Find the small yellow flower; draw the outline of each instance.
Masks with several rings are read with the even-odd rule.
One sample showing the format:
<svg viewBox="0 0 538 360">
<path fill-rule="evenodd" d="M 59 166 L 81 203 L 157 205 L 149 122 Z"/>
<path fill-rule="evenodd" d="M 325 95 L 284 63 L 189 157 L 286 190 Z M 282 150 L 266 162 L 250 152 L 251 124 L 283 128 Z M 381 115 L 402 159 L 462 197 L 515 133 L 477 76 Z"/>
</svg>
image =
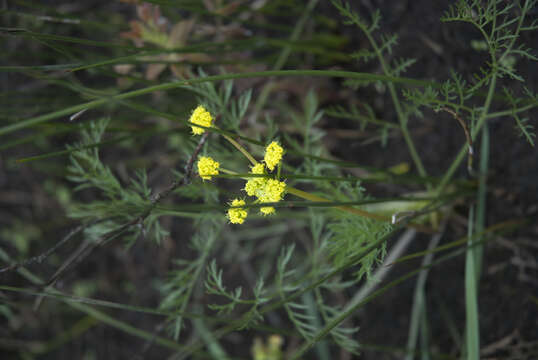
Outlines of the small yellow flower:
<svg viewBox="0 0 538 360">
<path fill-rule="evenodd" d="M 277 180 L 273 179 L 265 179 L 264 185 L 255 190 L 255 195 L 258 199 L 260 203 L 273 202 L 278 202 L 282 199 L 286 184 Z M 261 207 L 260 212 L 264 215 L 269 215 L 275 213 L 275 207 Z"/>
<path fill-rule="evenodd" d="M 283 193 L 285 189 L 286 185 L 285 183 L 274 179 L 268 179 L 264 185 L 263 188 L 259 189 L 256 195 L 261 203 L 268 202 L 277 202 L 281 200 L 283 196 Z"/>
<path fill-rule="evenodd" d="M 269 170 L 273 171 L 276 165 L 281 161 L 283 154 L 283 149 L 279 144 L 278 142 L 274 141 L 273 141 L 266 147 L 265 151 L 264 160 Z"/>
<path fill-rule="evenodd" d="M 245 190 L 249 196 L 255 196 L 256 192 L 265 185 L 265 183 L 267 179 L 262 177 L 250 177 L 245 186 Z M 252 167 L 251 170 L 251 174 L 264 174 L 264 171 L 265 167 L 263 163 L 258 163 Z"/>
<path fill-rule="evenodd" d="M 261 206 L 260 211 L 263 215 L 269 215 L 275 213 L 275 208 L 273 207 L 262 207 Z"/>
<path fill-rule="evenodd" d="M 198 170 L 198 172 L 201 178 L 205 180 L 209 180 L 212 178 L 211 175 L 218 175 L 219 173 L 218 168 L 219 170 L 220 163 L 214 160 L 210 157 L 206 157 L 202 156 L 203 157 L 200 157 L 197 164 Z"/>
<path fill-rule="evenodd" d="M 256 165 L 252 166 L 251 171 L 252 174 L 263 174 L 264 172 L 264 164 L 262 163 L 257 163 Z"/>
<path fill-rule="evenodd" d="M 234 224 L 242 224 L 247 216 L 248 214 L 247 210 L 243 208 L 238 207 L 236 208 L 232 208 L 228 209 L 227 216 L 230 222 Z M 238 199 L 234 199 L 231 204 L 231 206 L 240 206 L 245 205 L 245 201 L 243 200 Z"/>
<path fill-rule="evenodd" d="M 203 106 L 199 105 L 193 112 L 189 120 L 189 122 L 206 127 L 211 127 L 213 119 L 211 115 Z M 192 127 L 192 131 L 194 135 L 200 135 L 204 133 L 205 129 L 200 127 L 194 126 L 190 126 Z"/>
</svg>

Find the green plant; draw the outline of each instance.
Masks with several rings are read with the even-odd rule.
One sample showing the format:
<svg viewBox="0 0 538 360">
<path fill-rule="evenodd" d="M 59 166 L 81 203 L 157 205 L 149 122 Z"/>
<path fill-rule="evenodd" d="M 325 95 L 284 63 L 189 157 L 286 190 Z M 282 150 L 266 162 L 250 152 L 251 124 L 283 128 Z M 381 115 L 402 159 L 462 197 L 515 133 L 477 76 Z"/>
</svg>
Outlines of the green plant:
<svg viewBox="0 0 538 360">
<path fill-rule="evenodd" d="M 137 5 L 139 18 L 123 36 L 135 41 L 136 46 L 112 47 L 106 56 L 84 56 L 55 42 L 68 41 L 86 44 L 82 39 L 57 37 L 26 30 L 2 29 L 7 33 L 36 38 L 74 63 L 53 66 L 53 70 L 70 69 L 67 80 L 53 77 L 46 65 L 19 68 L 29 77 L 41 78 L 66 92 L 46 114 L 25 116 L 0 127 L 0 136 L 33 129 L 47 130 L 1 146 L 7 149 L 34 142 L 43 154 L 18 160 L 32 165 L 68 154 L 69 161 L 60 173 L 73 187 L 68 201 L 63 201 L 65 214 L 79 225 L 42 254 L 18 263 L 1 248 L 0 257 L 9 264 L 0 272 L 18 270 L 37 289 L 0 285 L 4 292 L 18 292 L 60 300 L 100 321 L 146 341 L 145 350 L 154 342 L 168 350 L 173 358 L 202 357 L 225 359 L 235 356 L 227 345 L 229 333 L 238 332 L 254 359 L 300 359 L 313 349 L 315 359 L 332 359 L 336 350 L 356 355 L 363 350 L 355 312 L 406 280 L 418 275 L 405 353 L 407 358 L 433 356 L 428 322 L 432 314 L 425 289 L 430 270 L 457 256 L 465 258 L 464 278 L 466 319 L 460 353 L 471 360 L 480 356 L 479 290 L 484 246 L 493 234 L 523 225 L 521 220 L 486 226 L 490 138 L 487 122 L 505 116 L 512 117 L 520 136 L 534 147 L 534 128 L 526 113 L 538 105 L 538 96 L 524 85 L 527 74 L 518 73 L 516 63 L 522 59 L 536 61 L 534 50 L 519 42 L 522 33 L 538 29 L 538 24 L 527 20 L 537 1 L 460 0 L 448 8 L 441 21 L 468 23 L 483 36 L 483 42 L 474 40 L 473 49 L 488 52 L 488 61 L 471 76 L 452 70 L 443 82 L 402 77 L 419 60 L 394 57 L 398 50 L 398 35 L 383 33 L 381 11 L 374 11 L 367 20 L 346 0 L 330 0 L 346 25 L 359 29 L 369 45 L 349 55 L 333 52 L 334 58 L 364 64 L 379 63 L 381 74 L 334 70 L 281 70 L 287 61 L 297 61 L 292 53 L 326 54 L 332 45 L 301 42 L 299 37 L 319 1 L 310 0 L 305 9 L 295 2 L 268 2 L 261 9 L 238 2 L 207 1 L 178 3 L 177 8 L 197 15 L 183 20 L 173 11 L 163 12 L 149 4 Z M 166 274 L 153 277 L 151 284 L 160 304 L 149 307 L 130 306 L 128 300 L 116 303 L 77 296 L 54 286 L 80 263 L 93 258 L 99 249 L 110 249 L 121 238 L 128 250 L 140 246 L 182 249 L 166 260 Z M 380 140 L 382 152 L 394 137 L 402 137 L 415 171 L 406 163 L 377 168 L 335 158 L 324 140 L 330 137 L 326 117 L 355 121 L 360 132 L 369 129 L 367 143 Z M 299 105 L 280 95 L 280 79 L 289 77 L 339 78 L 352 93 L 373 86 L 381 93 L 386 90 L 398 121 L 379 117 L 372 105 L 322 104 L 315 88 L 302 89 Z M 465 144 L 447 168 L 428 169 L 410 125 L 429 111 L 448 117 L 465 136 Z M 437 235 L 429 248 L 399 259 L 399 263 L 424 256 L 421 265 L 374 290 L 377 269 L 383 265 L 389 243 L 403 230 Z M 288 41 L 272 39 L 234 40 L 226 23 L 236 16 L 238 32 L 248 25 L 247 19 L 281 14 L 283 8 L 301 16 Z M 162 317 L 153 334 L 94 309 L 99 306 Z M 452 215 L 463 210 L 467 212 L 466 237 L 438 246 Z M 257 49 L 257 41 L 272 49 L 269 61 L 262 51 L 247 55 L 256 61 L 274 64 L 269 71 L 241 71 L 249 65 L 238 52 Z M 83 71 L 115 80 L 99 89 L 82 85 L 73 75 Z M 50 258 L 57 271 L 47 279 L 38 278 L 25 268 Z M 66 258 L 54 258 L 56 251 L 80 235 L 80 246 Z M 49 138 L 73 133 L 79 140 L 61 138 L 66 150 L 50 151 Z M 377 197 L 367 191 L 368 183 L 388 187 L 393 195 Z M 0 306 L 2 315 L 15 324 L 14 303 Z M 241 79 L 270 78 L 260 91 Z M 453 179 L 467 154 L 468 178 Z M 317 18 L 328 38 L 334 19 Z M 176 22 L 169 33 L 159 23 L 165 15 Z M 50 121 L 72 114 L 69 124 L 49 126 Z M 42 354 L 55 347 L 56 342 L 29 353 Z M 208 17 L 215 23 L 198 29 L 197 22 Z M 259 333 L 271 336 L 267 346 L 254 336 Z M 74 106 L 70 92 L 85 100 Z M 84 331 L 95 324 L 89 320 L 81 321 Z M 523 83 L 516 92 L 510 87 L 513 81 Z M 450 249 L 454 250 L 438 258 L 436 253 Z M 90 43 L 107 48 L 108 42 Z M 125 289 L 137 290 L 131 282 Z M 194 70 L 202 62 L 205 70 Z M 187 46 L 189 34 L 195 39 Z"/>
</svg>

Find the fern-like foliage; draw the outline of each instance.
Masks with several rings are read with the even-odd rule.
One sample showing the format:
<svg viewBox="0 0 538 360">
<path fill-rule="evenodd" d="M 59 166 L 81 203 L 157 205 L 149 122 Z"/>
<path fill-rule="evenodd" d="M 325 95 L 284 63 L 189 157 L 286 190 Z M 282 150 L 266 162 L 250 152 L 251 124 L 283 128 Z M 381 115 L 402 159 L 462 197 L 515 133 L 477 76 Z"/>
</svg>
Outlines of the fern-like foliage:
<svg viewBox="0 0 538 360">
<path fill-rule="evenodd" d="M 513 92 L 509 89 L 503 86 L 503 91 L 507 100 L 510 104 L 511 108 L 510 116 L 515 120 L 516 124 L 516 130 L 518 130 L 521 137 L 525 137 L 525 138 L 533 147 L 535 144 L 534 140 L 536 136 L 533 125 L 529 123 L 529 118 L 521 118 L 518 114 L 518 109 L 526 102 L 530 101 L 536 103 L 538 102 L 538 95 L 533 93 L 525 87 L 525 91 L 528 95 L 528 99 L 514 97 Z"/>
<path fill-rule="evenodd" d="M 99 155 L 99 143 L 102 139 L 109 121 L 107 117 L 91 123 L 88 128 L 81 131 L 81 141 L 66 148 L 71 151 L 70 164 L 67 169 L 68 173 L 67 179 L 78 184 L 76 188 L 78 191 L 91 189 L 97 191 L 101 200 L 96 200 L 89 203 L 74 203 L 68 210 L 69 216 L 87 222 L 98 220 L 107 220 L 90 227 L 85 232 L 93 237 L 98 237 L 107 232 L 119 227 L 143 214 L 151 204 L 151 190 L 148 186 L 146 172 L 142 170 L 137 170 L 134 178 L 130 178 L 130 184 L 126 186 L 122 185 L 110 168 L 101 161 Z M 134 240 L 139 235 L 149 236 L 159 242 L 167 233 L 160 225 L 157 216 L 149 216 L 145 219 L 144 226 L 130 227 L 131 236 L 127 239 Z"/>
<path fill-rule="evenodd" d="M 398 42 L 398 34 L 383 34 L 385 33 L 376 34 L 379 30 L 380 22 L 382 18 L 379 10 L 374 11 L 371 15 L 369 20 L 365 19 L 352 9 L 350 3 L 342 0 L 331 0 L 333 5 L 345 19 L 344 24 L 357 26 L 366 36 L 372 48 L 371 50 L 365 49 L 361 49 L 351 54 L 352 58 L 366 62 L 377 58 L 381 65 L 385 74 L 392 76 L 399 76 L 417 61 L 413 58 L 405 59 L 400 58 L 390 62 L 385 61 L 385 57 L 392 56 L 393 50 Z M 354 87 L 367 85 L 368 82 L 351 80 L 346 83 Z"/>
<path fill-rule="evenodd" d="M 364 253 L 370 244 L 382 238 L 392 230 L 392 226 L 388 223 L 362 217 L 355 216 L 345 212 L 333 211 L 330 215 L 330 219 L 327 227 L 331 231 L 332 235 L 329 241 L 328 249 L 333 263 L 335 267 L 341 267 L 345 265 L 349 265 L 350 260 Z M 374 266 L 378 262 L 382 260 L 385 254 L 385 243 L 381 247 L 372 251 L 365 256 L 358 262 L 359 268 L 355 273 L 358 279 L 365 275 L 369 277 Z M 354 185 L 347 183 L 340 183 L 335 189 L 335 198 L 341 201 L 357 201 L 366 199 L 364 195 L 364 190 L 358 182 Z"/>
<path fill-rule="evenodd" d="M 207 269 L 208 274 L 205 283 L 206 293 L 221 297 L 223 302 L 220 304 L 211 304 L 207 306 L 211 309 L 215 310 L 220 314 L 230 314 L 235 309 L 237 305 L 249 305 L 249 310 L 241 317 L 242 323 L 238 326 L 238 330 L 250 327 L 263 320 L 263 316 L 258 312 L 260 306 L 267 302 L 269 298 L 265 296 L 264 280 L 259 278 L 253 289 L 254 299 L 242 299 L 243 287 L 237 287 L 233 290 L 228 290 L 223 282 L 222 276 L 223 272 L 217 267 L 216 260 L 212 260 Z"/>
<path fill-rule="evenodd" d="M 535 19 L 530 25 L 524 25 L 524 21 L 530 10 L 536 6 L 537 0 L 516 1 L 492 0 L 486 2 L 479 0 L 459 0 L 447 10 L 441 20 L 446 21 L 458 21 L 467 22 L 473 25 L 481 32 L 488 47 L 491 59 L 488 68 L 481 68 L 479 73 L 475 77 L 474 88 L 478 89 L 489 82 L 492 74 L 501 77 L 505 75 L 520 82 L 525 80 L 513 69 L 513 62 L 509 59 L 514 56 L 523 57 L 534 61 L 538 60 L 531 49 L 522 44 L 514 46 L 522 31 L 529 31 L 538 29 L 538 23 Z"/>
<path fill-rule="evenodd" d="M 312 264 L 313 271 L 316 277 L 322 277 L 329 273 L 333 267 L 332 263 L 327 255 L 331 245 L 332 232 L 327 227 L 327 215 L 310 210 L 310 227 L 315 248 L 313 249 Z M 332 322 L 335 317 L 341 314 L 342 308 L 338 305 L 330 305 L 330 293 L 340 293 L 345 290 L 354 286 L 357 282 L 357 278 L 343 282 L 340 277 L 335 277 L 330 280 L 325 282 L 321 287 L 314 290 L 316 304 L 324 324 Z M 343 348 L 352 353 L 358 353 L 360 345 L 352 336 L 358 332 L 358 327 L 348 327 L 341 323 L 331 330 L 332 339 Z"/>
<path fill-rule="evenodd" d="M 219 123 L 219 127 L 225 128 L 229 130 L 238 131 L 240 120 L 245 116 L 251 100 L 252 95 L 252 91 L 248 90 L 237 97 L 233 97 L 233 92 L 234 84 L 233 80 L 227 80 L 222 82 L 222 86 L 218 87 L 212 82 L 203 82 L 181 87 L 197 94 L 197 99 L 199 104 L 203 104 L 211 113 L 220 115 Z M 207 76 L 203 70 L 199 70 L 198 76 L 201 78 Z"/>
<path fill-rule="evenodd" d="M 296 246 L 293 244 L 282 249 L 277 262 L 277 273 L 275 282 L 280 295 L 282 299 L 286 299 L 287 293 L 291 293 L 299 288 L 299 286 L 292 283 L 297 273 L 296 268 L 288 269 L 291 260 Z M 295 301 L 289 301 L 284 303 L 284 307 L 289 319 L 293 324 L 296 329 L 303 338 L 309 340 L 314 336 L 318 329 L 319 328 L 315 325 L 316 321 L 314 316 L 308 313 L 308 306 Z"/>
<path fill-rule="evenodd" d="M 533 7 L 537 5 L 537 0 L 527 0 L 508 2 L 501 0 L 482 1 L 478 0 L 459 0 L 453 5 L 449 6 L 441 20 L 447 22 L 457 21 L 469 23 L 479 30 L 485 41 L 474 43 L 480 45 L 482 49 L 488 51 L 490 56 L 489 61 L 472 74 L 470 83 L 465 82 L 462 75 L 452 71 L 451 78 L 447 80 L 439 87 L 427 86 L 423 90 L 415 89 L 403 89 L 403 95 L 409 101 L 408 110 L 418 113 L 420 107 L 427 107 L 437 111 L 450 111 L 469 124 L 472 134 L 476 134 L 477 120 L 486 118 L 485 108 L 468 105 L 476 96 L 478 90 L 487 85 L 495 85 L 494 79 L 506 77 L 518 81 L 524 81 L 523 77 L 517 73 L 515 66 L 517 60 L 522 57 L 535 62 L 538 58 L 533 54 L 535 50 L 523 44 L 516 44 L 522 32 L 538 30 L 538 22 L 534 20 L 526 26 L 526 18 Z M 538 105 L 535 96 L 525 89 L 529 95 L 527 99 L 518 97 L 504 87 L 503 93 L 510 109 L 501 113 L 507 114 L 514 119 L 520 136 L 524 137 L 530 144 L 534 145 L 534 128 L 527 118 L 521 117 L 521 113 Z M 490 89 L 490 95 L 495 89 Z M 489 100 L 485 103 L 490 106 Z"/>
<path fill-rule="evenodd" d="M 198 224 L 196 233 L 192 236 L 190 244 L 192 249 L 197 252 L 197 256 L 193 256 L 191 260 L 178 259 L 173 262 L 179 268 L 170 272 L 166 281 L 161 287 L 161 292 L 166 295 L 161 302 L 160 309 L 177 311 L 177 315 L 169 318 L 171 325 L 169 329 L 175 340 L 178 339 L 183 326 L 183 313 L 188 307 L 192 299 L 193 292 L 203 279 L 202 275 L 203 271 L 206 267 L 208 259 L 213 249 L 224 222 L 214 217 L 206 216 L 201 219 Z"/>
</svg>

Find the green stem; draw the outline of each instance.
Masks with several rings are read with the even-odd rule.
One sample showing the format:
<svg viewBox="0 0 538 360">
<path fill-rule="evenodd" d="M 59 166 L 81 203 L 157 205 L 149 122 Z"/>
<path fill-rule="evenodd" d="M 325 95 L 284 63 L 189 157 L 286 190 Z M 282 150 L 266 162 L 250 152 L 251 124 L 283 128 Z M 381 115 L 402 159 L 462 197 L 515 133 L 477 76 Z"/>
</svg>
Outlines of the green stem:
<svg viewBox="0 0 538 360">
<path fill-rule="evenodd" d="M 342 205 L 336 205 L 334 206 L 330 206 L 342 211 L 350 213 L 356 215 L 380 221 L 388 222 L 392 219 L 386 216 L 358 209 L 353 207 Z M 286 192 L 294 195 L 301 198 L 314 202 L 331 202 L 331 200 L 306 192 L 290 186 L 286 186 Z M 405 226 L 416 229 L 423 232 L 431 232 L 431 228 L 416 224 L 410 223 Z M 219 170 L 224 173 L 234 175 L 239 174 L 229 169 L 220 168 Z M 246 177 L 245 180 L 249 180 Z"/>
<path fill-rule="evenodd" d="M 481 115 L 477 122 L 476 126 L 471 129 L 471 138 L 474 140 L 485 122 L 488 118 L 487 114 L 492 101 L 495 89 L 496 83 L 496 72 L 492 76 L 488 93 Z M 466 143 L 459 152 L 457 156 L 450 166 L 446 173 L 445 173 L 438 186 L 436 192 L 439 195 L 444 189 L 453 176 L 456 170 L 467 153 L 468 146 Z"/>
<path fill-rule="evenodd" d="M 377 220 L 389 222 L 390 218 L 380 215 L 372 213 L 362 210 L 347 206 L 334 206 L 338 209 L 346 212 L 365 217 Z M 307 200 L 311 201 L 322 202 L 330 202 L 330 200 L 318 196 L 313 194 L 308 193 L 290 186 L 286 186 L 286 192 Z M 234 175 L 238 173 L 233 171 L 221 168 L 219 170 L 225 173 Z"/>
<path fill-rule="evenodd" d="M 439 87 L 440 85 L 436 83 L 406 78 L 365 73 L 331 70 L 280 70 L 278 71 L 267 71 L 244 73 L 218 75 L 166 83 L 132 91 L 113 96 L 102 98 L 66 108 L 47 114 L 20 121 L 0 128 L 0 136 L 22 129 L 58 118 L 71 115 L 85 109 L 93 109 L 115 101 L 136 97 L 158 91 L 164 91 L 178 88 L 189 85 L 200 83 L 233 79 L 264 77 L 279 76 L 310 76 L 344 78 L 357 79 L 372 81 L 379 81 L 399 83 L 404 83 L 417 86 L 432 86 Z"/>
<path fill-rule="evenodd" d="M 403 137 L 409 149 L 410 154 L 421 177 L 427 176 L 427 173 L 415 147 L 414 143 L 411 137 L 407 125 L 408 119 L 403 111 L 393 83 L 388 81 L 387 85 L 397 113 Z M 377 44 L 368 30 L 360 26 L 363 31 L 366 35 L 370 43 L 375 51 L 384 73 L 388 76 L 390 72 L 389 68 Z M 429 184 L 428 189 L 431 187 Z"/>
<path fill-rule="evenodd" d="M 497 68 L 497 60 L 494 52 L 490 45 L 489 54 L 490 52 L 492 74 L 486 99 L 484 103 L 483 110 L 475 126 L 471 130 L 471 137 L 473 141 L 488 118 L 488 112 L 494 96 L 496 86 Z M 437 188 L 436 193 L 439 195 L 444 189 L 454 174 L 456 170 L 461 163 L 467 150 L 467 143 L 460 151 L 443 177 Z M 491 43 L 489 36 L 485 32 L 483 28 L 471 22 L 482 34 L 487 43 Z"/>
<path fill-rule="evenodd" d="M 355 208 L 347 206 L 334 206 L 338 209 L 346 212 L 365 217 L 381 221 L 389 222 L 390 218 Z M 290 186 L 286 186 L 286 192 L 307 200 L 311 201 L 326 202 L 330 202 L 330 200 L 318 196 L 313 194 L 308 193 Z"/>
<path fill-rule="evenodd" d="M 316 5 L 319 0 L 310 0 L 303 13 L 300 19 L 298 20 L 292 33 L 290 36 L 289 41 L 292 42 L 296 41 L 303 29 L 306 22 L 310 17 L 310 13 Z M 257 118 L 257 116 L 265 104 L 272 89 L 274 85 L 274 81 L 272 80 L 265 84 L 262 90 L 254 107 L 254 118 Z M 274 65 L 272 70 L 279 70 L 283 67 L 287 60 L 291 52 L 292 47 L 288 45 L 283 48 L 277 60 Z"/>
<path fill-rule="evenodd" d="M 241 145 L 233 139 L 230 137 L 226 135 L 221 133 L 222 136 L 227 140 L 237 149 L 253 164 L 251 165 L 255 165 L 258 163 L 250 153 Z"/>
<path fill-rule="evenodd" d="M 528 105 L 520 107 L 521 108 L 500 111 L 491 113 L 486 116 L 488 118 L 495 118 L 504 116 L 508 116 L 514 114 L 522 112 L 527 111 L 537 106 L 538 106 L 538 105 L 537 101 Z"/>
</svg>

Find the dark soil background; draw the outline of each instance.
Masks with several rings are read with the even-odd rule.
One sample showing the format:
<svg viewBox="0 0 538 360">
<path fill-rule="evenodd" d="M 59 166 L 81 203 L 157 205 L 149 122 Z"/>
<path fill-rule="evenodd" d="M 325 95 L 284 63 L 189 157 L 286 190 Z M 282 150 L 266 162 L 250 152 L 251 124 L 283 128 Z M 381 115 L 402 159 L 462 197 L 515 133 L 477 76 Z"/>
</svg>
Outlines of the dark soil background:
<svg viewBox="0 0 538 360">
<path fill-rule="evenodd" d="M 538 223 L 534 220 L 527 225 L 488 242 L 484 249 L 484 260 L 479 299 L 482 357 L 490 359 L 538 359 Z M 399 57 L 414 57 L 418 60 L 405 75 L 412 78 L 446 80 L 452 69 L 469 78 L 486 60 L 486 55 L 472 49 L 470 42 L 480 36 L 470 25 L 439 22 L 450 1 L 408 0 L 355 0 L 351 3 L 364 14 L 379 8 L 384 17 L 381 26 L 384 31 L 399 34 L 399 43 L 392 55 Z M 173 266 L 172 259 L 192 253 L 186 243 L 192 230 L 186 222 L 166 220 L 162 224 L 171 232 L 160 247 L 153 243 L 140 241 L 128 250 L 121 242 L 98 249 L 57 282 L 57 289 L 72 289 L 72 284 L 98 284 L 90 297 L 140 306 L 157 307 L 162 298 L 155 288 L 155 279 L 163 279 Z M 65 188 L 56 188 L 48 181 L 51 173 L 64 173 L 61 162 L 46 162 L 14 165 L 11 160 L 39 152 L 39 144 L 27 144 L 1 152 L 0 157 L 0 230 L 0 249 L 10 254 L 17 254 L 13 229 L 23 229 L 32 239 L 26 253 L 31 256 L 46 250 L 75 225 L 65 215 L 59 195 L 70 183 L 58 180 Z M 519 137 L 512 119 L 503 117 L 488 121 L 491 142 L 487 202 L 488 206 L 486 226 L 512 219 L 529 218 L 538 219 L 538 149 Z M 0 359 L 21 358 L 21 350 L 74 331 L 72 327 L 78 321 L 87 322 L 82 313 L 65 310 L 62 302 L 46 299 L 38 312 L 32 311 L 34 297 L 0 291 L 0 304 L 18 304 L 18 316 L 0 316 Z M 361 359 L 403 359 L 402 352 L 375 349 L 375 344 L 403 349 L 407 341 L 415 278 L 392 289 L 358 312 L 354 320 L 360 328 L 356 338 L 363 344 Z M 465 324 L 464 257 L 459 256 L 430 271 L 426 288 L 431 342 L 438 347 L 430 350 L 458 358 L 460 350 L 447 326 L 447 318 L 451 319 L 460 336 Z M 102 324 L 91 324 L 89 330 L 71 340 L 54 344 L 55 348 L 41 359 L 100 359 L 167 358 L 169 351 Z M 386 168 L 402 162 L 412 163 L 404 141 L 400 136 L 391 137 L 386 147 L 381 148 L 379 142 L 363 145 L 363 139 L 376 135 L 373 130 L 357 131 L 357 123 L 325 116 L 321 126 L 328 133 L 324 141 L 333 156 L 365 165 Z M 425 110 L 423 119 L 412 118 L 410 124 L 411 134 L 430 175 L 442 175 L 466 141 L 462 129 L 450 115 Z M 315 88 L 322 106 L 368 103 L 380 120 L 397 121 L 388 93 L 376 90 L 371 86 L 355 92 L 342 86 L 341 80 L 306 79 L 299 86 L 281 81 L 279 85 L 290 87 L 285 94 L 291 104 L 300 104 L 308 89 Z M 361 64 L 350 62 L 318 63 L 315 56 L 292 56 L 285 68 L 327 68 L 366 72 L 382 72 L 376 62 Z M 95 10 L 114 12 L 129 19 L 135 16 L 127 4 L 104 1 L 88 1 L 77 5 L 62 1 L 46 1 L 67 9 L 72 6 L 80 18 L 85 14 L 91 19 Z M 467 205 L 461 203 L 448 223 L 441 244 L 466 236 Z M 152 332 L 162 331 L 159 318 L 122 311 L 113 314 L 133 326 Z M 76 245 L 72 245 L 56 253 L 47 263 L 31 265 L 32 271 L 45 277 L 51 276 Z M 367 46 L 367 41 L 356 28 L 339 24 L 334 31 L 350 40 L 341 51 L 348 52 Z M 28 80 L 20 75 L 2 72 L 0 78 L 4 91 L 16 90 L 23 99 Z M 227 338 L 223 343 L 243 358 L 250 358 L 247 337 L 254 335 L 243 332 Z M 520 59 L 515 67 L 526 79 L 526 87 L 536 91 L 538 80 L 535 63 Z M 171 180 L 168 170 L 177 159 L 171 158 L 166 166 L 152 168 L 150 172 L 152 186 L 163 187 Z M 395 265 L 386 281 L 393 280 L 420 265 L 420 260 Z M 1 273 L 0 285 L 27 286 L 27 282 L 15 273 Z M 375 196 L 397 195 L 401 188 L 364 185 Z M 418 235 L 407 253 L 424 250 L 432 236 Z M 334 19 L 341 19 L 329 3 L 322 0 L 315 11 Z M 144 149 L 147 157 L 161 157 L 158 140 Z M 121 151 L 103 154 L 107 163 L 122 162 Z M 20 51 L 28 51 L 18 39 L 8 39 L 5 46 Z M 521 94 L 523 84 L 503 78 L 502 84 Z M 266 81 L 237 81 L 237 86 L 253 86 L 257 93 Z M 52 148 L 61 148 L 75 137 L 52 139 Z M 536 32 L 524 36 L 521 41 L 536 49 Z M 79 80 L 86 85 L 97 81 L 91 75 L 81 74 Z M 463 164 L 456 175 L 460 178 L 470 178 Z M 315 35 L 316 27 L 310 24 L 303 38 Z M 21 54 L 19 64 L 2 61 L 2 65 L 19 65 L 30 60 Z M 348 359 L 345 354 L 334 353 L 333 359 Z M 30 112 L 40 113 L 38 104 L 28 108 Z M 504 109 L 506 104 L 496 102 L 494 110 Z M 17 5 L 9 2 L 3 8 L 16 9 Z M 535 114 L 530 114 L 532 124 L 538 127 Z M 8 103 L 4 95 L 1 105 L 7 109 Z M 16 114 L 22 119 L 30 117 L 25 114 Z M 311 352 L 305 359 L 315 359 Z M 122 164 L 114 168 L 121 173 Z M 82 102 L 74 98 L 72 105 Z M 293 345 L 293 338 L 284 347 Z"/>
</svg>

